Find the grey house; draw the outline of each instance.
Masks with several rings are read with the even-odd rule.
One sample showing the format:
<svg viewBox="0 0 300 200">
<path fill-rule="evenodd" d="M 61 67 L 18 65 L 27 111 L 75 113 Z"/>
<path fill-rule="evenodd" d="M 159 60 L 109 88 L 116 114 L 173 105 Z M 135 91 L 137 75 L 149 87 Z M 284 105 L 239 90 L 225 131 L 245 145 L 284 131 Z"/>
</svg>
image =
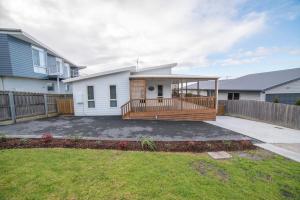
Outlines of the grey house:
<svg viewBox="0 0 300 200">
<path fill-rule="evenodd" d="M 281 103 L 290 104 L 295 104 L 296 101 L 300 99 L 300 68 L 294 68 L 292 69 L 274 71 L 261 73 L 251 74 L 234 79 L 222 80 L 219 81 L 219 100 L 252 100 L 272 102 L 277 101 Z M 187 86 L 187 92 L 196 95 L 210 96 L 213 93 L 214 83 L 207 81 L 203 82 L 199 82 L 199 93 L 197 87 L 197 83 L 192 84 Z"/>
<path fill-rule="evenodd" d="M 79 76 L 79 69 L 85 68 L 84 67 L 76 65 L 63 57 L 45 45 L 38 41 L 28 34 L 19 29 L 6 29 L 0 28 L 0 91 L 20 91 L 31 92 L 54 93 L 72 93 L 70 86 L 62 82 L 63 79 L 75 77 Z"/>
</svg>

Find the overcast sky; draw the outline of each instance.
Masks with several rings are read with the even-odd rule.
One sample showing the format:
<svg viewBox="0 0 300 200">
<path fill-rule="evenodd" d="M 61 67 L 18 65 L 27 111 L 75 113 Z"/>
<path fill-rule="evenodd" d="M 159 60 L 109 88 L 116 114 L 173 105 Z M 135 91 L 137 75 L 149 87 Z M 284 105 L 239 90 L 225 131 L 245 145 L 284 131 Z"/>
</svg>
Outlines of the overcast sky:
<svg viewBox="0 0 300 200">
<path fill-rule="evenodd" d="M 178 73 L 209 75 L 218 75 L 224 77 L 234 77 L 250 73 L 290 68 L 300 67 L 300 0 L 266 0 L 250 1 L 242 0 L 238 1 L 220 0 L 213 1 L 209 0 L 163 0 L 159 1 L 153 0 L 109 0 L 105 1 L 95 0 L 84 1 L 72 0 L 0 0 L 0 28 L 20 28 L 79 65 L 84 65 L 88 66 L 84 73 L 91 73 L 111 68 L 135 65 L 138 57 L 140 65 L 144 67 L 175 62 L 180 65 L 174 71 Z"/>
</svg>

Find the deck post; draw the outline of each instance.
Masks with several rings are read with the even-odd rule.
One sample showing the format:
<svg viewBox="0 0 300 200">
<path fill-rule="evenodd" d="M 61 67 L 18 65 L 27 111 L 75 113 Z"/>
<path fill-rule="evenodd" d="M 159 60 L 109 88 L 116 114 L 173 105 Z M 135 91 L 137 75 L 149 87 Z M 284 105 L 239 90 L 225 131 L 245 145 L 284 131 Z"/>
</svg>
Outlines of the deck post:
<svg viewBox="0 0 300 200">
<path fill-rule="evenodd" d="M 215 108 L 217 114 L 218 111 L 218 79 L 215 79 Z"/>
<path fill-rule="evenodd" d="M 13 92 L 9 92 L 8 94 L 9 98 L 9 103 L 11 115 L 11 120 L 12 118 L 13 123 L 16 123 L 16 111 L 15 107 L 14 96 Z"/>
<path fill-rule="evenodd" d="M 199 79 L 197 82 L 197 97 L 199 97 L 199 91 L 200 93 L 199 88 Z"/>
<path fill-rule="evenodd" d="M 183 96 L 183 82 L 181 78 L 181 93 L 180 97 L 181 105 L 181 111 L 183 107 L 182 94 Z"/>
<path fill-rule="evenodd" d="M 187 97 L 187 90 L 188 92 L 187 84 L 188 82 L 186 80 L 186 92 L 185 90 L 186 94 L 185 97 Z"/>
</svg>

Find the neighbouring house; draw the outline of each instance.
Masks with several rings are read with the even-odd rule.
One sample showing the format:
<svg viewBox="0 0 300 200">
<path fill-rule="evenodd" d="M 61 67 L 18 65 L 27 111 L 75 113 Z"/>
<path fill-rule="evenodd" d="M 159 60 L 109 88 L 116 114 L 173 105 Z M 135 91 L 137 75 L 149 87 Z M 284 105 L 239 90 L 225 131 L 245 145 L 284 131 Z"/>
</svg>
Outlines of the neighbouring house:
<svg viewBox="0 0 300 200">
<path fill-rule="evenodd" d="M 277 102 L 287 104 L 295 104 L 297 100 L 300 100 L 300 68 L 295 68 L 291 69 L 275 71 L 261 73 L 251 74 L 234 79 L 220 80 L 219 83 L 219 100 L 252 100 L 272 102 Z M 213 95 L 214 91 L 214 83 L 210 81 L 200 81 L 199 83 L 195 83 L 191 84 L 184 88 L 184 92 L 195 95 L 199 94 L 201 96 L 208 96 Z"/>
<path fill-rule="evenodd" d="M 49 93 L 72 93 L 72 89 L 69 84 L 64 84 L 62 80 L 73 77 L 79 76 L 79 70 L 85 67 L 76 65 L 63 57 L 28 34 L 19 29 L 6 29 L 0 28 L 0 91 L 19 91 L 26 92 Z"/>
<path fill-rule="evenodd" d="M 172 74 L 172 68 L 178 64 L 170 64 L 145 68 L 128 67 L 106 71 L 90 75 L 64 80 L 65 83 L 72 84 L 73 89 L 74 109 L 76 116 L 115 115 L 122 115 L 124 119 L 147 119 L 170 120 L 215 120 L 217 104 L 217 91 L 215 96 L 207 97 L 186 97 L 178 95 L 184 83 L 189 82 L 214 80 L 217 90 L 217 83 L 218 77 L 209 77 L 193 75 L 188 75 Z"/>
</svg>

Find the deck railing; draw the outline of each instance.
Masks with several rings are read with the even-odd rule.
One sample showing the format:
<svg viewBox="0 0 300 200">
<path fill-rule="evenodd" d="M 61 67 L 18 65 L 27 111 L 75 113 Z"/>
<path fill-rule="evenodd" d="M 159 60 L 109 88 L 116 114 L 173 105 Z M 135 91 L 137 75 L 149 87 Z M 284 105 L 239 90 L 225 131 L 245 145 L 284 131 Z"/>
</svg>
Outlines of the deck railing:
<svg viewBox="0 0 300 200">
<path fill-rule="evenodd" d="M 215 97 L 184 97 L 180 98 L 167 98 L 145 99 L 133 99 L 129 101 L 121 107 L 122 114 L 123 116 L 130 112 L 141 112 L 162 111 L 169 111 L 190 110 L 211 109 L 215 109 Z"/>
</svg>

